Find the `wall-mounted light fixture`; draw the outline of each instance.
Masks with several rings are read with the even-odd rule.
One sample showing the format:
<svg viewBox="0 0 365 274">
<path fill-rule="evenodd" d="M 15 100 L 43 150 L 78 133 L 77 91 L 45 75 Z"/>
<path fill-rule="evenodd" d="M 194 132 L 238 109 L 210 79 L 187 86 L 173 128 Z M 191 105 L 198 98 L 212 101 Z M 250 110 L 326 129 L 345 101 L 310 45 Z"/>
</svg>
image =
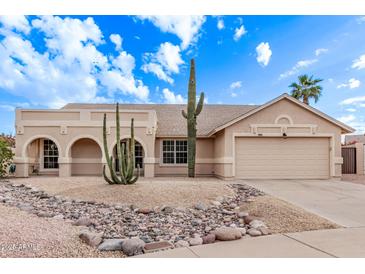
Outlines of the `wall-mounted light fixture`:
<svg viewBox="0 0 365 274">
<path fill-rule="evenodd" d="M 287 136 L 287 135 L 284 131 L 283 136 L 285 140 Z"/>
</svg>

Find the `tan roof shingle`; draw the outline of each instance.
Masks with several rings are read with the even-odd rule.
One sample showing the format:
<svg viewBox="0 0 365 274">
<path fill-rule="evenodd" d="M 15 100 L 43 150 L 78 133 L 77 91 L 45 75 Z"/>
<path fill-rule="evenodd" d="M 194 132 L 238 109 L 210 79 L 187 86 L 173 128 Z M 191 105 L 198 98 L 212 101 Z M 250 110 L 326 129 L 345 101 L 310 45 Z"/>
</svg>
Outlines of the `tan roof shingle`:
<svg viewBox="0 0 365 274">
<path fill-rule="evenodd" d="M 187 135 L 186 120 L 182 117 L 181 110 L 186 109 L 186 105 L 178 104 L 120 104 L 120 109 L 123 110 L 133 109 L 138 110 L 155 110 L 157 115 L 158 122 L 157 137 L 172 137 L 185 136 Z M 206 136 L 210 132 L 216 128 L 240 116 L 259 106 L 256 105 L 218 105 L 208 104 L 203 106 L 203 110 L 198 117 L 197 126 L 197 136 Z M 115 109 L 115 104 L 87 104 L 71 103 L 64 106 L 62 109 Z"/>
</svg>

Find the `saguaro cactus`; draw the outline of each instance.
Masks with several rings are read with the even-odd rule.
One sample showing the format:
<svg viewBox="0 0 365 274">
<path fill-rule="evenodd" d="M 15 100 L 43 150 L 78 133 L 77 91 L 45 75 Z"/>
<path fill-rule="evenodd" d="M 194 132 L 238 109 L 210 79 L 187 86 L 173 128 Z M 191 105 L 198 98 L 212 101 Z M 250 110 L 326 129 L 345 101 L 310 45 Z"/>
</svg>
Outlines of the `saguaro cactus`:
<svg viewBox="0 0 365 274">
<path fill-rule="evenodd" d="M 187 124 L 188 146 L 188 177 L 195 177 L 195 167 L 196 145 L 196 133 L 197 117 L 201 112 L 203 107 L 204 99 L 204 93 L 202 92 L 199 99 L 197 106 L 196 103 L 196 91 L 195 68 L 195 62 L 193 58 L 191 61 L 189 82 L 188 89 L 188 95 L 187 114 L 183 109 L 182 112 L 183 117 L 187 119 Z"/>
<path fill-rule="evenodd" d="M 118 175 L 114 167 L 115 161 L 113 161 L 113 157 L 109 155 L 107 140 L 106 125 L 106 114 L 104 114 L 103 123 L 103 143 L 105 155 L 110 174 L 110 179 L 106 173 L 106 165 L 103 166 L 103 175 L 105 180 L 110 184 L 134 184 L 138 180 L 139 176 L 139 166 L 138 169 L 137 175 L 134 175 L 135 159 L 134 154 L 135 150 L 134 129 L 134 118 L 131 119 L 131 136 L 130 140 L 127 140 L 127 144 L 121 144 L 120 135 L 119 105 L 117 102 L 116 109 L 116 129 L 117 151 L 117 157 L 119 165 L 119 173 Z"/>
</svg>

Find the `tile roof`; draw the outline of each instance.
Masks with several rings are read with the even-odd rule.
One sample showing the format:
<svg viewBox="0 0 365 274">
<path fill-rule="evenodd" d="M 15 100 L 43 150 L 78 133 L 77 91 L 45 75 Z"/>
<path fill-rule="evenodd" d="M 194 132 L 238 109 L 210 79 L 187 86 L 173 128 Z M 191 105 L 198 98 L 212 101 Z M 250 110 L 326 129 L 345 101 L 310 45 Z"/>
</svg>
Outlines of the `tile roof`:
<svg viewBox="0 0 365 274">
<path fill-rule="evenodd" d="M 155 110 L 157 115 L 158 122 L 157 136 L 172 137 L 186 136 L 187 132 L 186 125 L 186 120 L 182 117 L 181 110 L 186 109 L 186 105 L 178 104 L 120 104 L 120 110 L 126 109 L 125 110 L 133 109 L 138 110 Z M 250 111 L 259 106 L 255 105 L 221 105 L 205 104 L 203 110 L 198 117 L 197 126 L 197 136 L 207 136 L 209 132 L 222 125 Z M 87 104 L 71 103 L 64 106 L 62 109 L 115 109 L 115 104 Z"/>
<path fill-rule="evenodd" d="M 345 138 L 345 144 L 351 143 L 353 142 L 360 143 L 364 143 L 365 145 L 365 135 L 346 135 Z"/>
</svg>

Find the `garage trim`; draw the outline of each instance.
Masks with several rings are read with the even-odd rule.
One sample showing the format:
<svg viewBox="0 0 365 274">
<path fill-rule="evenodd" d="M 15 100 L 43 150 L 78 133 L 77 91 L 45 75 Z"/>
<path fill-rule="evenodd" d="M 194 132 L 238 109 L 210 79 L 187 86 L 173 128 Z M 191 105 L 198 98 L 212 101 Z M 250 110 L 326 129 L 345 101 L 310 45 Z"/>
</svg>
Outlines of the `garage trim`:
<svg viewBox="0 0 365 274">
<path fill-rule="evenodd" d="M 329 157 L 329 162 L 330 160 L 329 166 L 330 176 L 333 177 L 335 176 L 335 163 L 334 158 L 335 160 L 334 141 L 334 134 L 324 134 L 318 133 L 314 135 L 315 134 L 297 134 L 293 133 L 289 135 L 291 136 L 286 136 L 285 138 L 297 137 L 310 138 L 329 138 L 329 150 L 330 148 Z M 237 132 L 232 134 L 232 153 L 233 157 L 232 172 L 232 176 L 235 177 L 236 175 L 236 155 L 235 151 L 236 145 L 236 138 L 239 137 L 251 137 L 260 138 L 272 137 L 283 138 L 283 134 L 273 133 L 267 133 L 263 135 L 259 135 L 252 133 L 247 133 Z"/>
</svg>

